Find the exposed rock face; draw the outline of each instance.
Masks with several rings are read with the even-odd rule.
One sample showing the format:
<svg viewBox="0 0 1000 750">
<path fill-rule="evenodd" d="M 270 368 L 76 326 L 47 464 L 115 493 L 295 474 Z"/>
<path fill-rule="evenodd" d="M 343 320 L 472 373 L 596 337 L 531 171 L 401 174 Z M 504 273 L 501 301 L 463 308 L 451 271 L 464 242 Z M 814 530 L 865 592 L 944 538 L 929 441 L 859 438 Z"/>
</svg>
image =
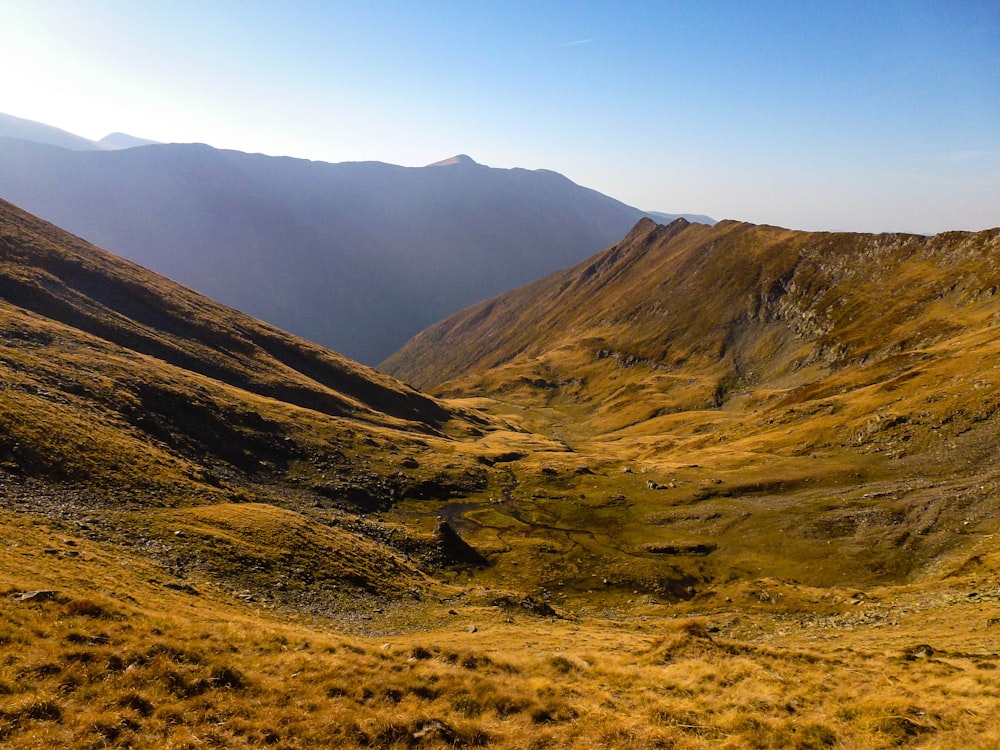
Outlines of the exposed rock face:
<svg viewBox="0 0 1000 750">
<path fill-rule="evenodd" d="M 40 602 L 52 600 L 56 597 L 58 592 L 51 590 L 37 590 L 33 591 L 23 592 L 15 596 L 14 599 L 19 602 Z"/>
</svg>

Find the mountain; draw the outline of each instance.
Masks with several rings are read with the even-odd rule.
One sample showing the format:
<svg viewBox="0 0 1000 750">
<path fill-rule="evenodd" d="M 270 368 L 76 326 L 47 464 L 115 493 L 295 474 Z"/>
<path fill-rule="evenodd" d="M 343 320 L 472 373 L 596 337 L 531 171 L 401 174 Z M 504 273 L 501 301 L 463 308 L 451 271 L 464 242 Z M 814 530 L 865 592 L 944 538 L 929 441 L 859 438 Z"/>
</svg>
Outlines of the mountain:
<svg viewBox="0 0 1000 750">
<path fill-rule="evenodd" d="M 12 138 L 60 147 L 75 151 L 92 150 L 114 150 L 130 148 L 143 145 L 153 145 L 155 141 L 138 138 L 122 133 L 113 133 L 96 142 L 45 124 L 0 113 L 0 138 Z"/>
<path fill-rule="evenodd" d="M 375 371 L 225 307 L 142 268 L 96 248 L 3 202 L 0 206 L 0 304 L 3 310 L 4 383 L 0 456 L 5 467 L 30 475 L 68 478 L 85 483 L 99 476 L 123 486 L 173 472 L 149 470 L 150 462 L 163 461 L 164 466 L 197 465 L 191 476 L 211 472 L 245 481 L 259 473 L 281 475 L 305 456 L 323 457 L 376 431 L 395 431 L 424 441 L 465 422 L 466 416 Z M 370 468 L 354 465 L 346 475 L 372 475 Z"/>
<path fill-rule="evenodd" d="M 460 312 L 420 333 L 381 368 L 442 397 L 473 397 L 498 413 L 524 411 L 536 431 L 558 437 L 580 455 L 603 456 L 606 468 L 592 484 L 627 497 L 629 507 L 614 518 L 620 536 L 649 539 L 651 518 L 661 517 L 693 544 L 717 544 L 731 565 L 753 567 L 764 549 L 796 550 L 779 566 L 787 576 L 828 582 L 884 576 L 905 579 L 949 549 L 964 549 L 995 529 L 1000 431 L 1000 295 L 1000 229 L 924 236 L 811 233 L 725 221 L 710 227 L 679 220 L 665 226 L 644 219 L 622 240 L 578 265 Z M 613 475 L 614 466 L 652 471 L 649 488 Z M 835 566 L 815 559 L 816 538 L 847 555 Z M 549 510 L 553 527 L 568 523 L 569 511 Z M 699 509 L 680 520 L 688 503 Z"/>
<path fill-rule="evenodd" d="M 1000 473 L 997 469 L 999 231 L 923 236 L 811 235 L 729 222 L 719 226 L 638 224 L 627 238 L 585 263 L 486 305 L 443 333 L 465 371 L 441 387 L 463 397 L 440 400 L 234 311 L 0 202 L 0 742 L 6 748 L 191 746 L 193 737 L 219 747 L 586 747 L 951 747 L 996 744 L 996 627 L 1000 619 Z M 432 380 L 454 372 L 455 365 L 423 359 L 419 368 Z"/>
<path fill-rule="evenodd" d="M 672 214 L 655 211 L 646 211 L 645 216 L 660 224 L 667 224 L 671 223 L 677 219 L 682 218 L 691 223 L 700 223 L 710 225 L 717 223 L 714 219 L 705 215 L 697 214 Z"/>
<path fill-rule="evenodd" d="M 876 370 L 885 361 L 966 334 L 991 304 L 996 277 L 991 260 L 1000 232 L 948 233 L 936 236 L 812 233 L 727 221 L 710 226 L 679 220 L 664 226 L 643 218 L 624 239 L 579 264 L 514 291 L 477 304 L 425 330 L 384 363 L 385 370 L 423 387 L 450 391 L 447 381 L 472 383 L 499 369 L 555 367 L 560 356 L 593 367 L 641 373 L 698 373 L 702 390 L 695 402 L 714 408 L 734 393 L 772 383 L 779 375 L 788 384 L 843 371 L 847 366 Z M 669 400 L 669 380 L 649 390 L 654 402 Z"/>
<path fill-rule="evenodd" d="M 72 150 L 90 150 L 96 147 L 94 142 L 82 137 L 48 125 L 0 113 L 0 137 L 20 139 L 55 146 Z"/>
<path fill-rule="evenodd" d="M 615 240 L 642 216 L 642 212 L 573 182 L 555 172 L 488 168 L 465 156 L 425 168 L 408 168 L 373 162 L 332 164 L 219 150 L 196 144 L 157 145 L 118 151 L 70 151 L 20 140 L 0 139 L 0 195 L 95 243 L 257 317 L 371 365 L 381 361 L 422 328 L 466 306 L 569 265 Z"/>
<path fill-rule="evenodd" d="M 382 374 L 225 307 L 0 201 L 0 495 L 4 513 L 29 514 L 68 524 L 84 519 L 92 537 L 151 555 L 167 567 L 200 571 L 222 586 L 260 589 L 281 606 L 315 611 L 372 606 L 372 597 L 393 599 L 434 586 L 414 554 L 435 562 L 450 559 L 435 540 L 397 531 L 389 544 L 386 530 L 357 520 L 407 497 L 462 494 L 484 484 L 489 445 L 475 446 L 491 421 L 462 407 L 436 401 Z M 457 440 L 465 441 L 464 455 L 455 454 Z M 173 538 L 177 527 L 184 529 L 185 539 Z"/>
<path fill-rule="evenodd" d="M 157 141 L 140 138 L 123 133 L 116 132 L 108 135 L 96 142 L 96 146 L 101 149 L 108 150 L 119 150 L 151 145 L 158 145 Z"/>
</svg>

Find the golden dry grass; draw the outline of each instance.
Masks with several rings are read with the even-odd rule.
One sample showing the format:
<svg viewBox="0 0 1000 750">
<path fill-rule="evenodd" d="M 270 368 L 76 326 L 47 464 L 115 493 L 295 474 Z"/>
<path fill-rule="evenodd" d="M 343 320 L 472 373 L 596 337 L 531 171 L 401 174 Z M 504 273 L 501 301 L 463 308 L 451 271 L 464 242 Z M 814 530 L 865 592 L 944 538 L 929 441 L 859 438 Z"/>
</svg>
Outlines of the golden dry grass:
<svg viewBox="0 0 1000 750">
<path fill-rule="evenodd" d="M 395 635 L 339 635 L 336 620 L 297 624 L 226 597 L 209 581 L 191 580 L 189 592 L 164 586 L 162 571 L 139 557 L 124 556 L 119 548 L 68 536 L 52 526 L 3 513 L 0 643 L 0 729 L 5 747 L 383 747 L 608 748 L 705 747 L 753 748 L 989 747 L 1000 741 L 1000 668 L 991 621 L 1000 615 L 1000 590 L 995 576 L 973 602 L 966 579 L 943 589 L 901 591 L 830 616 L 825 623 L 792 607 L 773 612 L 735 605 L 693 618 L 664 611 L 609 619 L 556 619 L 483 607 L 458 595 L 395 620 Z M 796 586 L 763 580 L 754 589 L 731 594 L 792 598 Z M 17 595 L 42 589 L 56 592 L 48 600 L 16 601 Z"/>
</svg>

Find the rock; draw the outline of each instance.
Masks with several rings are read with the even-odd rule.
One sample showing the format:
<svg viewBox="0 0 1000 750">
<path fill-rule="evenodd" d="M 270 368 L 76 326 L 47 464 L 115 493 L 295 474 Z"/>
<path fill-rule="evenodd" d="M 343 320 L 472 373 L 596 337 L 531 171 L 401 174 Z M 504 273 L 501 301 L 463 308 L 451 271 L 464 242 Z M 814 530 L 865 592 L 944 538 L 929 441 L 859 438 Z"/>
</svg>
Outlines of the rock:
<svg viewBox="0 0 1000 750">
<path fill-rule="evenodd" d="M 411 457 L 404 457 L 401 462 L 401 466 L 408 469 L 414 469 L 419 468 L 420 465 L 418 461 Z"/>
<path fill-rule="evenodd" d="M 467 632 L 471 633 L 475 633 L 479 631 L 475 625 L 471 625 L 467 627 Z"/>
<path fill-rule="evenodd" d="M 191 584 L 177 581 L 171 581 L 163 584 L 164 587 L 170 589 L 193 595 L 201 595 Z"/>
<path fill-rule="evenodd" d="M 487 601 L 488 605 L 509 611 L 524 610 L 538 616 L 551 617 L 558 617 L 557 612 L 545 601 L 530 595 L 520 595 L 508 592 L 490 596 Z"/>
<path fill-rule="evenodd" d="M 417 731 L 412 733 L 412 738 L 420 743 L 426 740 L 431 740 L 436 739 L 447 745 L 453 745 L 457 736 L 456 732 L 446 724 L 436 719 L 425 722 Z"/>
<path fill-rule="evenodd" d="M 53 590 L 35 590 L 37 591 L 24 592 L 14 597 L 17 602 L 39 602 L 52 600 L 56 597 L 58 592 Z"/>
<path fill-rule="evenodd" d="M 661 484 L 652 480 L 647 480 L 647 485 L 649 489 L 656 490 L 663 490 L 670 489 L 668 485 Z"/>
<path fill-rule="evenodd" d="M 932 657 L 936 651 L 932 646 L 925 644 L 920 644 L 904 650 L 903 655 L 903 659 L 910 661 Z"/>
</svg>

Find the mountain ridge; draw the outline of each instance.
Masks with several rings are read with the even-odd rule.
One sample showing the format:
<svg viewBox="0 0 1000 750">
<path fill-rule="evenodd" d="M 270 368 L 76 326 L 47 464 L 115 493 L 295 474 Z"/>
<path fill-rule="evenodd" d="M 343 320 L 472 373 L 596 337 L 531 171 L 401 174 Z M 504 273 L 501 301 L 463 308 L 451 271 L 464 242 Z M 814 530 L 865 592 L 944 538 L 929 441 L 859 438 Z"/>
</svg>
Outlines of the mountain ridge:
<svg viewBox="0 0 1000 750">
<path fill-rule="evenodd" d="M 91 140 L 58 128 L 35 121 L 0 113 L 0 136 L 42 143 L 72 150 L 116 150 L 158 143 L 151 140 L 139 138 L 120 132 L 112 133 L 97 141 Z"/>
<path fill-rule="evenodd" d="M 464 161 L 447 167 L 403 167 L 375 162 L 329 163 L 216 149 L 203 144 L 161 144 L 115 151 L 61 151 L 51 146 L 0 137 L 0 196 L 97 244 L 268 322 L 371 365 L 383 360 L 420 329 L 465 306 L 571 264 L 620 237 L 644 213 L 549 170 L 499 169 Z"/>
</svg>

